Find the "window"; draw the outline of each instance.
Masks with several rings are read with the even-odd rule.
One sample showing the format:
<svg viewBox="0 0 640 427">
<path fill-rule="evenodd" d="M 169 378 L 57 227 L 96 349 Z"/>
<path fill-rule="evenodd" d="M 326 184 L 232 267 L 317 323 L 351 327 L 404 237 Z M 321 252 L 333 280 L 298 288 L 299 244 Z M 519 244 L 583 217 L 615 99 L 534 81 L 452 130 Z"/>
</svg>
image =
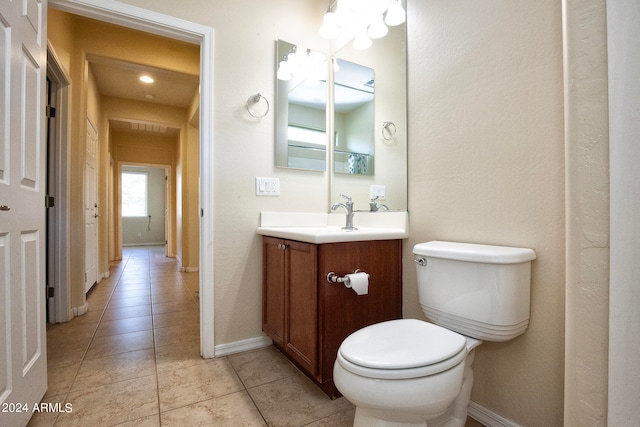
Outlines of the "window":
<svg viewBox="0 0 640 427">
<path fill-rule="evenodd" d="M 324 131 L 301 127 L 297 126 L 289 125 L 288 130 L 288 135 L 289 143 L 295 142 L 300 143 L 303 145 L 309 145 L 326 146 L 326 134 Z"/>
<path fill-rule="evenodd" d="M 131 172 L 122 172 L 121 186 L 122 190 L 122 217 L 143 217 L 147 216 L 147 194 L 148 178 L 147 173 Z"/>
</svg>

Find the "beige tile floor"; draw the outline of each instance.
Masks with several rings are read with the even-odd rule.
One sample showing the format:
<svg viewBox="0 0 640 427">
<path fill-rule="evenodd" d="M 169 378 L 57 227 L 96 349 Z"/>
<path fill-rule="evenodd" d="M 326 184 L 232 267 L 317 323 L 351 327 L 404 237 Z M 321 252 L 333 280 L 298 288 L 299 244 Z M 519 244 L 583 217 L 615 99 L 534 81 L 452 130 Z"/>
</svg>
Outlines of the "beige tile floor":
<svg viewBox="0 0 640 427">
<path fill-rule="evenodd" d="M 37 413 L 28 426 L 89 426 L 94 427 L 119 426 L 352 426 L 355 407 L 343 398 L 331 401 L 316 386 L 273 347 L 207 360 L 199 357 L 199 311 L 197 298 L 198 278 L 197 273 L 180 273 L 175 259 L 164 257 L 164 247 L 125 248 L 122 261 L 112 265 L 109 278 L 101 281 L 88 297 L 89 312 L 67 323 L 50 326 L 47 331 L 48 351 L 49 388 L 43 401 L 54 403 L 71 403 L 71 413 Z"/>
</svg>

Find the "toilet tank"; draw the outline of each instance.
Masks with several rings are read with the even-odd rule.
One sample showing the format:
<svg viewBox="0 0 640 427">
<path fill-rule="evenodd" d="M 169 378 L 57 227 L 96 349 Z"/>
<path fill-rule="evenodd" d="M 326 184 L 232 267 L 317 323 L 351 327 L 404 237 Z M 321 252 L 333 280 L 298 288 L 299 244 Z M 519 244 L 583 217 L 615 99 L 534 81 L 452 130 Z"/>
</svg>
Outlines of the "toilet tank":
<svg viewBox="0 0 640 427">
<path fill-rule="evenodd" d="M 415 245 L 414 250 L 420 303 L 427 318 L 431 322 L 470 337 L 488 341 L 507 341 L 525 332 L 529 322 L 530 304 L 531 262 L 537 256 L 532 249 L 453 242 L 433 241 Z"/>
</svg>

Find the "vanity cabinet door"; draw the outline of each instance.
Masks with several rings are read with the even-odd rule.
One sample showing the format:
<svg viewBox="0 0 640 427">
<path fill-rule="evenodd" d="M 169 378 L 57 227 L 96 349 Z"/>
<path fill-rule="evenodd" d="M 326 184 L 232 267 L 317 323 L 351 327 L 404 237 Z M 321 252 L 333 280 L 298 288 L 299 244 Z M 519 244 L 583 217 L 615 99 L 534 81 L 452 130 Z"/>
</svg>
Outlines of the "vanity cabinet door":
<svg viewBox="0 0 640 427">
<path fill-rule="evenodd" d="M 287 275 L 285 294 L 288 299 L 285 304 L 286 310 L 286 352 L 305 370 L 314 377 L 318 371 L 318 347 L 317 292 L 317 245 L 293 241 L 286 241 L 286 266 L 285 270 Z"/>
<path fill-rule="evenodd" d="M 263 323 L 262 327 L 263 331 L 271 337 L 274 343 L 281 347 L 284 345 L 285 329 L 285 247 L 284 240 L 268 237 L 263 238 L 263 306 L 262 319 Z"/>
</svg>

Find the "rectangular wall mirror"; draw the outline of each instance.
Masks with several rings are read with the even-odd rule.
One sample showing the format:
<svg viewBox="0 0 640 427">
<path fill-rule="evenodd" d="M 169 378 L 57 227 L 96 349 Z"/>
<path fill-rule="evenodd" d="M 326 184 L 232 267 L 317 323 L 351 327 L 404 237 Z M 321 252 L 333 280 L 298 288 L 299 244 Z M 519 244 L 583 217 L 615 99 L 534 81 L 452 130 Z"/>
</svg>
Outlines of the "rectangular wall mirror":
<svg viewBox="0 0 640 427">
<path fill-rule="evenodd" d="M 332 201 L 340 201 L 340 194 L 347 194 L 353 198 L 355 210 L 371 210 L 372 200 L 379 191 L 384 191 L 384 197 L 380 197 L 372 204 L 382 206 L 382 210 L 403 211 L 407 209 L 407 172 L 406 91 L 406 24 L 389 27 L 389 33 L 382 38 L 373 40 L 369 48 L 362 50 L 354 48 L 352 43 L 347 43 L 334 54 L 335 60 L 340 70 L 334 73 L 335 104 L 331 123 L 337 134 L 330 183 L 330 196 Z M 345 119 L 341 117 L 338 92 L 342 90 L 342 71 L 351 67 L 356 67 L 361 70 L 369 70 L 370 80 L 358 82 L 372 87 L 373 102 L 367 106 L 366 121 L 363 108 L 359 117 L 352 117 L 356 127 L 367 125 L 368 129 L 359 128 L 360 137 L 349 149 L 344 149 L 340 122 Z M 363 164 L 365 156 L 372 164 L 367 166 L 367 173 L 350 173 L 345 168 L 345 159 L 341 157 L 341 151 L 352 153 L 351 157 Z M 363 143 L 365 133 L 372 143 L 368 146 Z M 354 170 L 364 166 L 353 165 Z"/>
<path fill-rule="evenodd" d="M 276 48 L 277 54 L 276 107 L 276 143 L 275 152 L 276 166 L 281 167 L 308 170 L 323 171 L 327 169 L 326 154 L 328 139 L 326 126 L 327 86 L 327 61 L 325 55 L 278 39 Z"/>
<path fill-rule="evenodd" d="M 355 49 L 351 42 L 333 50 L 333 64 L 328 65 L 326 56 L 281 39 L 276 42 L 276 134 L 275 155 L 277 167 L 329 172 L 330 199 L 334 202 L 341 200 L 340 193 L 352 196 L 356 210 L 370 210 L 372 199 L 382 192 L 374 204 L 385 205 L 383 210 L 398 211 L 407 210 L 406 46 L 406 24 L 389 27 L 389 33 L 382 38 L 373 40 L 372 46 L 365 50 Z M 288 66 L 290 57 L 313 65 L 304 78 L 296 75 Z M 357 99 L 349 100 L 357 92 Z M 330 98 L 334 101 L 332 105 L 327 104 Z M 340 70 L 333 72 L 336 64 Z"/>
<path fill-rule="evenodd" d="M 374 113 L 375 109 L 375 86 L 374 69 L 341 59 L 336 59 L 334 63 L 334 118 L 333 122 L 334 136 L 334 172 L 339 173 L 363 175 L 374 175 L 375 167 Z"/>
</svg>

